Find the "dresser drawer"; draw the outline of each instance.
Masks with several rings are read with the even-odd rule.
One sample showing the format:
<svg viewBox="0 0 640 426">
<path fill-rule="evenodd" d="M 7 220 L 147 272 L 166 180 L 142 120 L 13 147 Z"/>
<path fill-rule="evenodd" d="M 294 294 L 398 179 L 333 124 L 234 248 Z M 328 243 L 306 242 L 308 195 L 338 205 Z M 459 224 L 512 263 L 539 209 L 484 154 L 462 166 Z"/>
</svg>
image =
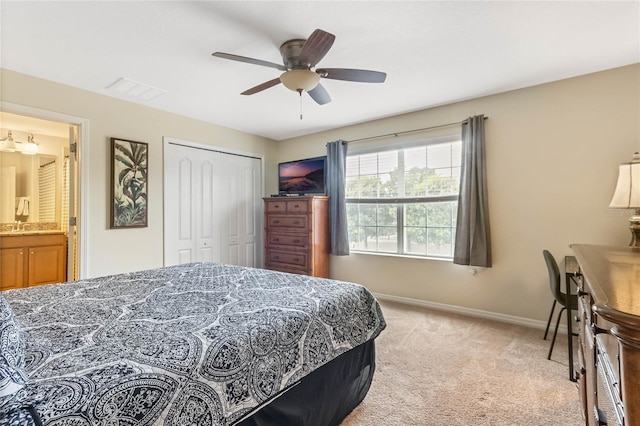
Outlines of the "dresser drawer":
<svg viewBox="0 0 640 426">
<path fill-rule="evenodd" d="M 309 205 L 308 201 L 304 200 L 288 200 L 286 203 L 287 207 L 286 205 L 287 212 L 292 213 L 302 213 L 306 214 L 309 210 Z"/>
<path fill-rule="evenodd" d="M 302 230 L 309 230 L 308 216 L 300 215 L 274 215 L 270 214 L 267 218 L 267 223 L 269 228 L 282 228 Z"/>
<path fill-rule="evenodd" d="M 287 246 L 293 248 L 300 248 L 307 249 L 310 245 L 310 238 L 308 234 L 286 234 L 273 232 L 269 233 L 267 242 L 268 246 L 281 245 Z"/>
<path fill-rule="evenodd" d="M 270 200 L 266 201 L 265 204 L 265 209 L 267 213 L 279 212 L 283 213 L 287 211 L 287 204 L 286 200 L 282 200 L 274 201 Z"/>
<path fill-rule="evenodd" d="M 275 250 L 270 250 L 267 259 L 268 263 L 279 264 L 284 265 L 288 265 L 300 268 L 307 268 L 307 264 L 308 256 L 306 252 L 294 253 Z"/>
<path fill-rule="evenodd" d="M 309 204 L 308 200 L 300 199 L 283 199 L 275 201 L 270 200 L 266 202 L 266 209 L 267 213 L 287 212 L 288 213 L 302 213 L 306 214 L 310 211 Z"/>
</svg>

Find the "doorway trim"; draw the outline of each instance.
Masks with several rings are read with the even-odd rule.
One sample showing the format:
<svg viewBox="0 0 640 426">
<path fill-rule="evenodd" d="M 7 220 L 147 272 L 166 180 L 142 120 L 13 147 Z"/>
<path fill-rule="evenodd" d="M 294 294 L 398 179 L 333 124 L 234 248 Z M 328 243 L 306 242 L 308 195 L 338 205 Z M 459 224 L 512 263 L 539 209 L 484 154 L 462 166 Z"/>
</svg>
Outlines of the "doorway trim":
<svg viewBox="0 0 640 426">
<path fill-rule="evenodd" d="M 77 221 L 76 225 L 77 239 L 77 250 L 78 278 L 83 279 L 88 277 L 86 252 L 88 245 L 88 239 L 89 219 L 88 208 L 89 168 L 83 165 L 85 158 L 88 163 L 89 153 L 89 120 L 85 118 L 50 111 L 4 101 L 0 101 L 0 110 L 5 112 L 51 121 L 74 125 L 78 127 L 79 138 L 77 150 L 77 165 L 78 179 L 76 183 L 78 196 L 77 203 Z"/>
</svg>

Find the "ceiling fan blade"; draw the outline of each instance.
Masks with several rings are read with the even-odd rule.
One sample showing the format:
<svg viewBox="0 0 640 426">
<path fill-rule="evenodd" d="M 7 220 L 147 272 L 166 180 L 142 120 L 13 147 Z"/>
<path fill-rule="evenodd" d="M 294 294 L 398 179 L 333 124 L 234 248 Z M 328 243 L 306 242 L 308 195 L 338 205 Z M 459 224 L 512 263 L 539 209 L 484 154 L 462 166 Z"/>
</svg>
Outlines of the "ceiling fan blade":
<svg viewBox="0 0 640 426">
<path fill-rule="evenodd" d="M 313 100 L 320 105 L 323 105 L 331 102 L 331 98 L 327 91 L 320 83 L 315 88 L 308 92 L 308 93 Z"/>
<path fill-rule="evenodd" d="M 316 29 L 305 42 L 300 52 L 299 61 L 300 64 L 307 64 L 311 67 L 314 67 L 326 54 L 334 43 L 335 39 L 334 35 L 319 29 Z"/>
<path fill-rule="evenodd" d="M 355 69 L 335 68 L 322 68 L 315 71 L 323 78 L 357 82 L 378 83 L 384 82 L 386 78 L 386 73 L 376 71 Z"/>
<path fill-rule="evenodd" d="M 279 82 L 281 82 L 279 78 L 275 78 L 277 79 L 270 80 L 249 89 L 241 93 L 243 95 L 251 95 L 259 92 L 274 86 L 281 83 Z"/>
<path fill-rule="evenodd" d="M 282 71 L 286 71 L 288 69 L 282 65 L 274 63 L 267 61 L 241 56 L 227 53 L 220 52 L 216 52 L 211 55 L 221 58 L 226 59 L 257 65 L 269 67 L 277 69 Z"/>
</svg>

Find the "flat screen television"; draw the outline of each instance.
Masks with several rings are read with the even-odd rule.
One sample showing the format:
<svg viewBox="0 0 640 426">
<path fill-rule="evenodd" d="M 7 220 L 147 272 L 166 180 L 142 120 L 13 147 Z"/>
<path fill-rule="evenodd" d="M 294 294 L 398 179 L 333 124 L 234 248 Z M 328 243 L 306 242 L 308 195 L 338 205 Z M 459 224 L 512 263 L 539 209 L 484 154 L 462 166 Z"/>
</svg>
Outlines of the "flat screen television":
<svg viewBox="0 0 640 426">
<path fill-rule="evenodd" d="M 325 194 L 325 182 L 326 156 L 318 157 L 287 162 L 279 163 L 278 169 L 279 194 L 282 195 L 296 194 L 300 195 L 313 194 Z"/>
</svg>

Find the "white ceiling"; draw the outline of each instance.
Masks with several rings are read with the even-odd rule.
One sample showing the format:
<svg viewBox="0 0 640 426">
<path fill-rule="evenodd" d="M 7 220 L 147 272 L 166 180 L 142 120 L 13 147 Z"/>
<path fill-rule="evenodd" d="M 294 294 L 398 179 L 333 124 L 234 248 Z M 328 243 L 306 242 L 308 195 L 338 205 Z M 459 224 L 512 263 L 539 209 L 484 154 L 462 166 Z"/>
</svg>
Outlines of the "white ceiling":
<svg viewBox="0 0 640 426">
<path fill-rule="evenodd" d="M 0 1 L 1 67 L 210 122 L 278 140 L 556 80 L 640 62 L 640 2 L 636 1 L 300 1 L 195 1 L 144 1 L 30 2 Z M 320 107 L 307 96 L 303 97 L 304 120 L 299 120 L 299 96 L 280 85 L 250 96 L 241 96 L 239 92 L 279 76 L 279 70 L 212 57 L 212 52 L 219 51 L 280 63 L 279 45 L 288 39 L 308 37 L 316 27 L 336 35 L 336 41 L 318 67 L 362 68 L 387 72 L 387 80 L 383 85 L 322 80 L 333 101 Z M 106 88 L 123 77 L 168 91 L 150 102 L 111 92 Z"/>
</svg>

